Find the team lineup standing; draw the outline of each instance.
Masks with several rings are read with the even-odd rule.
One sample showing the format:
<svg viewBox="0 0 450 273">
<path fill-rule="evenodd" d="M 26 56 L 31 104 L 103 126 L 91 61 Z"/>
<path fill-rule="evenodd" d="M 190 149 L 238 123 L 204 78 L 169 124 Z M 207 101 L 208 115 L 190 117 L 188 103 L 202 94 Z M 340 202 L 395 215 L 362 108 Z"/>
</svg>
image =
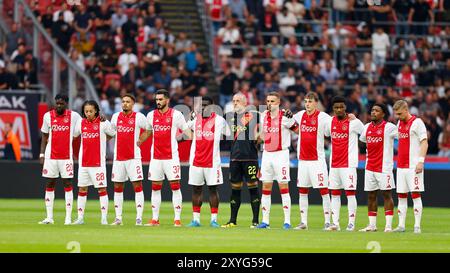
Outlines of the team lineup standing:
<svg viewBox="0 0 450 273">
<path fill-rule="evenodd" d="M 177 145 L 181 133 L 193 140 L 190 154 L 189 185 L 193 186 L 193 218 L 188 227 L 199 227 L 203 185 L 208 185 L 211 213 L 210 227 L 220 227 L 218 220 L 219 197 L 218 188 L 223 182 L 220 154 L 220 141 L 226 136 L 231 142 L 230 182 L 232 190 L 230 200 L 231 218 L 222 228 L 237 227 L 237 216 L 241 201 L 241 189 L 245 181 L 249 190 L 253 215 L 251 228 L 270 228 L 271 193 L 273 181 L 277 180 L 280 190 L 284 215 L 283 229 L 291 229 L 291 199 L 289 191 L 290 173 L 289 149 L 292 134 L 298 134 L 297 150 L 300 223 L 295 229 L 308 229 L 308 199 L 309 187 L 318 188 L 322 197 L 324 217 L 324 231 L 340 231 L 341 190 L 345 191 L 348 202 L 348 218 L 347 231 L 354 231 L 357 208 L 356 198 L 358 154 L 358 139 L 367 143 L 364 189 L 369 195 L 368 205 L 369 225 L 360 231 L 377 231 L 376 223 L 377 211 L 376 199 L 379 190 L 384 196 L 386 223 L 385 232 L 404 232 L 407 206 L 407 193 L 411 192 L 415 217 L 414 232 L 419 234 L 423 207 L 420 193 L 424 191 L 423 166 L 428 146 L 426 130 L 422 121 L 409 113 L 407 101 L 399 100 L 394 105 L 394 112 L 399 121 L 397 126 L 385 120 L 390 116 L 385 104 L 375 104 L 371 110 L 371 122 L 365 125 L 352 114 L 346 114 L 346 98 L 334 97 L 332 104 L 334 117 L 318 110 L 318 96 L 313 91 L 307 94 L 304 101 L 306 109 L 294 115 L 288 110 L 280 109 L 280 95 L 276 92 L 269 93 L 266 98 L 267 110 L 261 113 L 247 110 L 245 96 L 239 93 L 233 97 L 234 109 L 226 120 L 209 108 L 214 104 L 212 98 L 202 97 L 202 108 L 192 112 L 187 123 L 182 113 L 169 107 L 169 93 L 165 90 L 158 90 L 155 95 L 156 109 L 146 116 L 132 111 L 135 100 L 134 96 L 129 94 L 122 96 L 122 112 L 114 114 L 110 122 L 102 117 L 95 101 L 86 101 L 82 108 L 82 117 L 67 109 L 68 97 L 60 94 L 55 97 L 56 108 L 46 113 L 41 130 L 42 134 L 41 151 L 42 176 L 47 179 L 45 201 L 47 217 L 38 224 L 53 224 L 54 191 L 57 177 L 62 177 L 66 194 L 66 213 L 65 224 L 84 224 L 84 214 L 88 186 L 93 185 L 98 190 L 102 215 L 100 224 L 107 224 L 108 196 L 106 191 L 107 181 L 105 153 L 107 140 L 115 136 L 113 170 L 115 219 L 111 225 L 122 225 L 123 188 L 125 181 L 131 180 L 135 193 L 136 213 L 136 225 L 143 225 L 144 196 L 142 181 L 144 180 L 139 146 L 150 136 L 153 141 L 148 179 L 152 182 L 152 217 L 146 226 L 159 226 L 159 213 L 161 202 L 161 188 L 165 178 L 169 181 L 172 192 L 172 201 L 174 209 L 174 226 L 181 227 L 181 171 Z M 78 177 L 78 219 L 72 223 L 71 218 L 73 198 L 71 181 L 73 174 L 72 139 L 81 135 Z M 392 230 L 392 222 L 394 206 L 392 195 L 395 185 L 393 174 L 394 139 L 398 139 L 398 157 L 397 182 L 399 226 Z M 324 152 L 325 137 L 331 137 L 330 171 L 329 176 Z M 262 163 L 260 173 L 258 169 L 258 144 L 262 144 Z M 262 182 L 262 199 L 258 193 L 258 181 Z M 263 219 L 259 224 L 259 210 L 261 206 Z"/>
</svg>

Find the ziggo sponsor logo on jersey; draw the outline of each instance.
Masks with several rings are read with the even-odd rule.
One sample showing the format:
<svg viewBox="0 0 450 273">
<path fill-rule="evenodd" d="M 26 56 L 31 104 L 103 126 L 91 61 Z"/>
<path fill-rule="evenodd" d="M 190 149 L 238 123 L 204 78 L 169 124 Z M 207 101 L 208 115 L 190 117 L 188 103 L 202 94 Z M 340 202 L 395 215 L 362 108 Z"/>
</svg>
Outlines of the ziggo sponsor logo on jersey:
<svg viewBox="0 0 450 273">
<path fill-rule="evenodd" d="M 279 127 L 270 127 L 266 125 L 263 126 L 263 131 L 266 133 L 278 133 L 279 131 Z"/>
<path fill-rule="evenodd" d="M 301 132 L 304 132 L 309 133 L 317 131 L 317 128 L 312 126 L 301 125 Z"/>
<path fill-rule="evenodd" d="M 134 132 L 134 127 L 118 126 L 117 128 L 117 132 L 120 133 L 129 133 Z"/>
<path fill-rule="evenodd" d="M 403 133 L 399 132 L 399 139 L 402 139 L 409 138 L 409 134 L 407 133 Z"/>
<path fill-rule="evenodd" d="M 82 138 L 86 139 L 90 139 L 97 138 L 99 137 L 99 133 L 93 133 L 83 132 L 82 134 Z"/>
<path fill-rule="evenodd" d="M 214 133 L 212 131 L 208 131 L 196 130 L 196 137 L 199 138 L 210 138 L 214 136 Z"/>
<path fill-rule="evenodd" d="M 367 143 L 378 143 L 383 141 L 383 138 L 382 137 L 378 137 L 368 136 L 367 139 Z"/>
<path fill-rule="evenodd" d="M 155 125 L 154 124 L 153 128 L 155 132 L 169 131 L 171 130 L 171 126 Z"/>
<path fill-rule="evenodd" d="M 331 134 L 331 138 L 336 139 L 344 139 L 348 138 L 348 134 L 346 133 L 340 133 L 332 132 Z"/>
<path fill-rule="evenodd" d="M 59 125 L 52 125 L 51 128 L 52 131 L 55 132 L 60 132 L 67 131 L 71 128 L 69 126 Z"/>
</svg>

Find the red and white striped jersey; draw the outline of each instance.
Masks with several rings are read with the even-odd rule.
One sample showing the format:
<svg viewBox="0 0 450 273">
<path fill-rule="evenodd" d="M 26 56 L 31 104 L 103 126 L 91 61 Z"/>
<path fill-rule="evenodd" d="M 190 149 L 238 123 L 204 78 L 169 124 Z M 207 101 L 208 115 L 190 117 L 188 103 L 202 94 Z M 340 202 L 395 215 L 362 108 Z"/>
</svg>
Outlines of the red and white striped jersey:
<svg viewBox="0 0 450 273">
<path fill-rule="evenodd" d="M 324 137 L 329 135 L 326 130 L 326 127 L 332 118 L 327 114 L 318 110 L 316 110 L 313 114 L 309 115 L 303 110 L 294 115 L 295 120 L 299 125 L 299 131 L 297 151 L 299 161 L 300 160 L 310 161 L 321 160 L 325 160 L 324 143 Z"/>
<path fill-rule="evenodd" d="M 419 158 L 420 146 L 420 142 L 425 139 L 427 139 L 427 131 L 425 125 L 421 119 L 416 117 L 417 116 L 412 116 L 409 120 L 405 122 L 401 121 L 398 122 L 398 137 L 399 141 L 398 146 L 398 157 L 397 168 L 415 168 L 418 163 Z"/>
<path fill-rule="evenodd" d="M 115 135 L 115 131 L 112 127 L 109 121 L 100 122 L 100 118 L 98 117 L 92 121 L 88 121 L 87 119 L 82 119 L 77 123 L 74 134 L 74 137 L 81 135 L 81 141 L 79 153 L 79 161 L 82 167 L 98 167 L 106 165 L 106 149 L 107 135 L 112 137 Z"/>
<path fill-rule="evenodd" d="M 75 127 L 77 123 L 81 118 L 78 113 L 70 110 L 66 110 L 63 115 L 58 115 L 54 109 L 44 114 L 41 132 L 49 134 L 48 143 L 46 147 L 45 154 L 45 159 L 54 159 L 56 160 L 73 159 L 73 151 L 72 144 Z"/>
<path fill-rule="evenodd" d="M 177 132 L 180 128 L 184 132 L 188 127 L 185 118 L 181 112 L 170 107 L 166 113 L 162 113 L 158 110 L 154 110 L 148 113 L 147 118 L 150 127 L 153 131 L 152 137 L 153 143 L 151 150 L 151 159 L 166 160 L 179 158 L 178 147 L 178 143 L 176 139 Z"/>
<path fill-rule="evenodd" d="M 194 120 L 189 121 L 188 126 L 194 131 L 190 155 L 190 164 L 193 166 L 205 168 L 215 168 L 221 165 L 220 150 L 220 142 L 222 135 L 231 136 L 231 131 L 227 123 L 224 118 L 214 113 L 212 113 L 210 117 L 206 118 L 197 115 Z"/>
<path fill-rule="evenodd" d="M 289 129 L 295 124 L 295 120 L 291 118 L 287 118 L 281 110 L 274 116 L 270 115 L 270 112 L 266 110 L 260 117 L 260 124 L 262 124 L 262 136 L 264 140 L 263 150 L 269 152 L 284 150 L 289 148 L 291 144 L 291 132 Z"/>
<path fill-rule="evenodd" d="M 328 124 L 326 129 L 327 133 L 326 134 L 331 136 L 331 143 L 330 166 L 333 168 L 356 168 L 358 165 L 358 157 L 359 153 L 358 148 L 358 135 L 360 135 L 364 129 L 364 124 L 358 119 L 350 120 L 348 117 L 340 121 L 335 115 Z"/>
<path fill-rule="evenodd" d="M 382 173 L 390 173 L 393 169 L 393 150 L 394 138 L 396 138 L 398 133 L 397 126 L 389 122 L 383 121 L 377 125 L 372 122 L 365 125 L 363 132 L 360 137 L 361 141 L 366 143 L 367 150 L 366 157 L 366 170 Z"/>
<path fill-rule="evenodd" d="M 141 152 L 140 147 L 137 146 L 137 142 L 139 139 L 141 129 L 150 130 L 149 126 L 145 117 L 142 113 L 137 112 L 133 112 L 127 115 L 122 112 L 118 112 L 113 115 L 111 119 L 111 123 L 112 127 L 116 132 L 114 147 L 114 160 L 123 161 L 134 159 L 141 159 Z"/>
</svg>

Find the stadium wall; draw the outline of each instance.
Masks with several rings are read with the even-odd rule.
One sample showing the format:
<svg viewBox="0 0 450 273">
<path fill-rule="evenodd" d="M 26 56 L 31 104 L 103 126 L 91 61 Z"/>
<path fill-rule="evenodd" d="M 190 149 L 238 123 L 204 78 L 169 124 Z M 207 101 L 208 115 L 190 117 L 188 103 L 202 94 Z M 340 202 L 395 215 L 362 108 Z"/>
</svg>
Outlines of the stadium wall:
<svg viewBox="0 0 450 273">
<path fill-rule="evenodd" d="M 25 162 L 18 164 L 14 162 L 4 161 L 0 163 L 0 181 L 1 185 L 0 198 L 43 198 L 45 186 L 45 179 L 41 177 L 41 165 L 37 162 Z M 450 199 L 448 195 L 450 192 L 449 170 L 425 170 L 425 188 L 426 192 L 423 195 L 424 206 L 443 207 L 450 207 Z M 223 168 L 224 184 L 219 187 L 220 200 L 222 205 L 228 205 L 229 196 L 231 191 L 228 178 L 229 176 L 229 169 L 225 167 Z M 188 184 L 188 166 L 182 166 L 182 192 L 184 201 L 190 201 L 192 192 L 191 188 Z M 357 196 L 359 204 L 367 204 L 367 197 L 363 190 L 364 169 L 358 169 L 358 184 Z M 290 182 L 290 191 L 293 204 L 298 204 L 298 192 L 295 182 Z M 134 193 L 131 185 L 128 181 L 124 191 L 124 198 L 130 200 L 134 200 Z M 162 190 L 162 199 L 166 201 L 171 201 L 171 192 L 168 183 L 165 183 Z M 311 204 L 321 204 L 321 198 L 317 190 L 311 191 L 309 200 Z M 113 197 L 113 185 L 110 179 L 112 165 L 108 163 L 108 191 L 111 198 Z M 144 190 L 147 202 L 149 201 L 151 194 L 151 190 L 150 181 L 144 180 Z M 274 185 L 272 197 L 272 202 L 277 203 L 281 202 L 278 186 Z M 56 190 L 56 198 L 64 198 L 64 193 L 62 183 L 58 183 Z M 249 196 L 245 185 L 242 194 L 242 202 L 249 202 Z M 291 181 L 296 181 L 297 175 L 297 168 L 291 168 Z M 89 198 L 97 198 L 97 193 L 93 188 L 89 188 Z M 144 173 L 148 174 L 148 165 L 144 165 Z M 342 200 L 343 204 L 347 204 L 345 196 Z M 205 200 L 207 200 L 207 191 L 205 191 Z M 77 194 L 76 186 L 74 190 Z M 76 165 L 75 172 L 78 168 Z M 393 198 L 396 199 L 395 193 Z"/>
</svg>

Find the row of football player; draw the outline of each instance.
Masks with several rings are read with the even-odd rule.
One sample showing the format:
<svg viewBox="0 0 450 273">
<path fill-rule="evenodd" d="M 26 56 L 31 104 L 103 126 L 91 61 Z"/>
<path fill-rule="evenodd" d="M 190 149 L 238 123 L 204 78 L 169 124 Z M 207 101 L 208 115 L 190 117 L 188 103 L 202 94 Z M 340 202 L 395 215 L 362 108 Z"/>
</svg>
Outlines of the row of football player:
<svg viewBox="0 0 450 273">
<path fill-rule="evenodd" d="M 257 139 L 263 142 L 263 153 L 260 179 L 263 184 L 261 203 L 263 218 L 262 223 L 253 222 L 252 227 L 269 228 L 270 197 L 273 180 L 277 180 L 281 190 L 285 218 L 283 228 L 290 229 L 289 162 L 290 133 L 299 133 L 298 149 L 299 163 L 298 184 L 301 222 L 296 229 L 307 229 L 308 190 L 311 186 L 319 189 L 322 195 L 326 230 L 339 230 L 340 189 L 345 189 L 349 202 L 349 222 L 346 230 L 354 230 L 356 211 L 355 193 L 357 182 L 356 169 L 358 157 L 357 145 L 358 139 L 367 143 L 367 159 L 365 179 L 365 189 L 369 195 L 369 225 L 361 231 L 376 231 L 376 197 L 380 189 L 385 199 L 386 231 L 392 231 L 393 204 L 391 192 L 395 187 L 392 173 L 393 163 L 393 138 L 399 137 L 398 187 L 399 199 L 399 226 L 395 231 L 404 231 L 407 204 L 406 199 L 408 191 L 412 193 L 416 218 L 415 231 L 420 233 L 420 219 L 422 208 L 420 194 L 423 190 L 423 163 L 427 148 L 426 131 L 420 119 L 410 115 L 406 101 L 398 101 L 393 108 L 400 121 L 398 127 L 386 121 L 389 112 L 384 104 L 374 104 L 371 113 L 372 122 L 364 126 L 356 117 L 347 115 L 345 111 L 345 99 L 336 97 L 333 102 L 334 118 L 317 110 L 318 95 L 310 92 L 305 98 L 305 110 L 293 115 L 279 110 L 280 100 L 278 93 L 270 93 L 267 97 L 267 109 L 259 119 L 263 129 Z M 78 114 L 67 110 L 67 97 L 56 96 L 56 109 L 45 114 L 42 128 L 43 136 L 42 146 L 43 176 L 48 178 L 46 196 L 47 218 L 40 223 L 53 223 L 52 215 L 55 179 L 61 175 L 65 184 L 67 215 L 65 224 L 71 223 L 70 215 L 73 200 L 70 180 L 73 176 L 71 142 L 73 137 L 81 135 L 80 164 L 78 179 L 79 192 L 78 199 L 78 219 L 73 223 L 82 225 L 88 185 L 94 185 L 99 191 L 103 224 L 107 223 L 106 217 L 108 202 L 106 190 L 105 145 L 106 139 L 116 134 L 112 180 L 115 188 L 114 201 L 116 212 L 116 218 L 113 224 L 122 224 L 121 214 L 123 182 L 131 180 L 136 193 L 137 224 L 141 226 L 144 201 L 142 189 L 142 168 L 139 145 L 149 136 L 153 137 L 149 178 L 152 182 L 152 206 L 153 216 L 148 225 L 159 225 L 160 189 L 165 176 L 169 181 L 173 192 L 173 201 L 175 214 L 174 225 L 180 227 L 181 200 L 180 183 L 180 170 L 177 148 L 176 133 L 179 128 L 193 139 L 190 161 L 189 184 L 193 186 L 193 221 L 187 226 L 199 226 L 202 191 L 202 185 L 207 184 L 210 193 L 211 219 L 210 225 L 217 227 L 218 197 L 217 186 L 223 183 L 220 162 L 219 142 L 222 134 L 230 134 L 229 126 L 223 118 L 205 110 L 213 101 L 208 98 L 203 98 L 201 114 L 186 122 L 181 113 L 168 107 L 169 99 L 167 91 L 160 90 L 156 94 L 157 109 L 149 113 L 146 119 L 142 114 L 132 112 L 134 97 L 128 94 L 122 98 L 123 111 L 114 115 L 111 122 L 100 120 L 98 104 L 88 100 L 83 106 L 83 119 L 79 119 Z M 323 144 L 324 136 L 331 136 L 332 144 L 330 179 L 326 168 Z M 233 99 L 236 112 L 245 112 L 245 97 L 237 93 Z M 139 136 L 140 128 L 146 129 L 145 133 Z M 229 222 L 223 227 L 230 227 L 236 224 Z M 238 135 L 240 126 L 234 126 Z M 328 188 L 332 190 L 330 200 Z"/>
</svg>

